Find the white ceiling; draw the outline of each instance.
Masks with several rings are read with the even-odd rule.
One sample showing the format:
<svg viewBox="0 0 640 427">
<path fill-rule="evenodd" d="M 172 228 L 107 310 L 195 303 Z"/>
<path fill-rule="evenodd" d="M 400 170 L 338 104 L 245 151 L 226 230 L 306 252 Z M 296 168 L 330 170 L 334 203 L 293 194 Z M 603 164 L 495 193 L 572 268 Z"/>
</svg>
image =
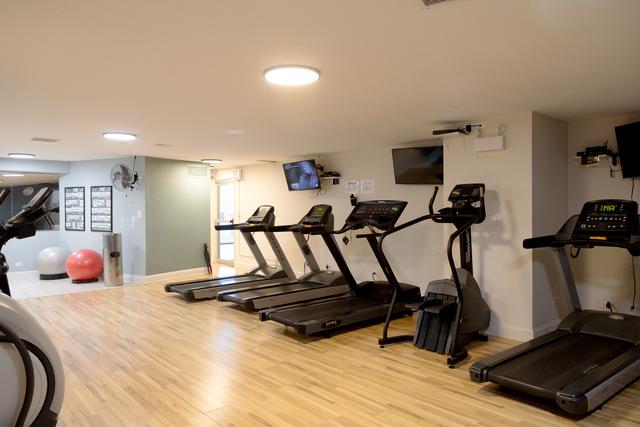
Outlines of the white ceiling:
<svg viewBox="0 0 640 427">
<path fill-rule="evenodd" d="M 257 159 L 276 159 L 398 143 L 428 137 L 434 124 L 531 109 L 569 121 L 592 115 L 622 113 L 640 109 L 640 0 L 455 0 L 426 9 L 420 0 L 113 0 L 100 2 L 64 0 L 0 0 L 0 157 L 11 151 L 35 152 L 41 158 L 57 160 L 101 158 L 135 154 L 196 160 L 205 157 L 221 157 L 229 164 L 253 163 Z M 261 78 L 263 69 L 281 63 L 307 64 L 321 69 L 321 81 L 306 88 L 285 88 L 269 85 Z M 134 145 L 116 145 L 100 138 L 103 130 L 127 130 L 141 135 Z M 29 142 L 32 137 L 60 138 L 60 142 L 47 144 Z M 243 129 L 244 135 L 227 135 L 229 129 Z"/>
</svg>

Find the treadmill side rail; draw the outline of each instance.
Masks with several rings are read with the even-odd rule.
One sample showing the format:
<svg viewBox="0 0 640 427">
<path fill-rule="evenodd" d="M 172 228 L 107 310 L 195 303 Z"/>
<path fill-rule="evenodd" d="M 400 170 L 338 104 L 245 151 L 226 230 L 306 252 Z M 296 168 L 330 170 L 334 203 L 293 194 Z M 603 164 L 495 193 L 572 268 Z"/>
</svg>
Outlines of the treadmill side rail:
<svg viewBox="0 0 640 427">
<path fill-rule="evenodd" d="M 569 334 L 569 332 L 562 330 L 555 330 L 553 331 L 493 355 L 482 359 L 474 363 L 469 369 L 471 380 L 475 382 L 486 382 L 489 371 L 499 365 L 514 358 L 531 351 L 535 350 L 543 345 Z"/>
<path fill-rule="evenodd" d="M 635 346 L 606 364 L 593 371 L 591 375 L 586 376 L 557 392 L 556 402 L 559 407 L 568 412 L 577 415 L 583 415 L 593 411 L 640 376 L 640 346 Z"/>
</svg>

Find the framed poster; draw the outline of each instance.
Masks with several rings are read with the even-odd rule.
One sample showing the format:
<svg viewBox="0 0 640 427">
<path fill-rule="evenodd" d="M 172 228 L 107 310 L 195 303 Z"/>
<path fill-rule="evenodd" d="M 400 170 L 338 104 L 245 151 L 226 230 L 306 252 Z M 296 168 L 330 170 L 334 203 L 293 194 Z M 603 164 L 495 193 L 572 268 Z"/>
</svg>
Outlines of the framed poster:
<svg viewBox="0 0 640 427">
<path fill-rule="evenodd" d="M 112 232 L 112 186 L 92 186 L 90 190 L 91 194 L 91 231 L 104 232 Z"/>
<path fill-rule="evenodd" d="M 65 205 L 65 230 L 76 231 L 85 231 L 85 187 L 65 187 L 65 199 L 64 197 Z"/>
</svg>

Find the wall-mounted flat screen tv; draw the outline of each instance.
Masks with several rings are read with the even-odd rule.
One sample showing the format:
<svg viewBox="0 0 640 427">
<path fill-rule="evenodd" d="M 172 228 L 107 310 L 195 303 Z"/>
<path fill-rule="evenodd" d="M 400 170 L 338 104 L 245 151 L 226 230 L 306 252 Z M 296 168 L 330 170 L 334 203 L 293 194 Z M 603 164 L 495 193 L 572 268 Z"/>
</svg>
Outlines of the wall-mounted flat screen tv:
<svg viewBox="0 0 640 427">
<path fill-rule="evenodd" d="M 393 164 L 396 184 L 443 184 L 443 147 L 441 146 L 401 148 L 392 149 Z"/>
<path fill-rule="evenodd" d="M 640 121 L 616 127 L 615 130 L 623 178 L 631 178 L 640 176 Z"/>
<path fill-rule="evenodd" d="M 296 191 L 320 189 L 320 180 L 316 166 L 315 160 L 304 160 L 290 163 L 284 163 L 283 167 L 287 184 L 289 191 Z"/>
</svg>

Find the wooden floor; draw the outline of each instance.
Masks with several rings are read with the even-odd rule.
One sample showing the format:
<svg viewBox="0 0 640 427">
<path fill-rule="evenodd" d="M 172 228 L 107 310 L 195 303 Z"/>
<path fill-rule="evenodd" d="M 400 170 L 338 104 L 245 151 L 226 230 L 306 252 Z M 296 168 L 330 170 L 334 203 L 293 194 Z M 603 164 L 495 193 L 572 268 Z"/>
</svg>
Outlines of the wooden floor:
<svg viewBox="0 0 640 427">
<path fill-rule="evenodd" d="M 471 383 L 467 370 L 470 362 L 507 347 L 513 343 L 496 339 L 473 346 L 470 361 L 453 370 L 446 368 L 444 357 L 416 349 L 408 343 L 381 349 L 375 344 L 382 326 L 376 325 L 352 331 L 327 339 L 303 339 L 276 323 L 259 321 L 255 313 L 242 312 L 226 304 L 213 301 L 190 303 L 164 292 L 160 283 L 76 294 L 28 299 L 21 301 L 45 326 L 61 353 L 66 369 L 66 393 L 60 426 L 185 426 L 250 425 L 296 426 L 483 425 L 591 425 L 640 426 L 640 380 L 587 418 L 573 420 L 559 415 L 547 406 L 532 404 L 502 392 L 496 386 Z M 395 322 L 396 329 L 412 330 L 412 318 Z"/>
</svg>

